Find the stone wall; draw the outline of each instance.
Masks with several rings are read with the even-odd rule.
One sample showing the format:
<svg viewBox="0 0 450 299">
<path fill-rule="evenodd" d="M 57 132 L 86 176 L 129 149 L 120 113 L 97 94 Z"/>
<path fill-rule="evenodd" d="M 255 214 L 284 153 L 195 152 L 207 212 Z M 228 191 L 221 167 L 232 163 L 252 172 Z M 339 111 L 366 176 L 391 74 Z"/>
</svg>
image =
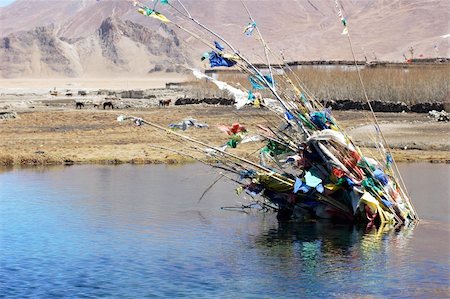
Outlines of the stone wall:
<svg viewBox="0 0 450 299">
<path fill-rule="evenodd" d="M 433 103 L 418 103 L 409 105 L 403 102 L 371 101 L 372 109 L 376 112 L 406 112 L 427 113 L 433 110 L 439 111 L 446 110 L 444 103 L 437 102 Z M 363 102 L 348 100 L 335 100 L 330 101 L 322 101 L 322 103 L 325 107 L 329 107 L 335 110 L 369 110 L 369 105 Z M 175 105 L 209 104 L 210 105 L 233 105 L 235 100 L 222 98 L 205 98 L 201 99 L 187 98 L 180 98 L 175 101 Z"/>
<path fill-rule="evenodd" d="M 174 105 L 184 105 L 199 104 L 220 105 L 233 105 L 235 100 L 231 99 L 219 98 L 205 98 L 201 99 L 185 98 L 180 98 L 175 101 Z"/>
</svg>

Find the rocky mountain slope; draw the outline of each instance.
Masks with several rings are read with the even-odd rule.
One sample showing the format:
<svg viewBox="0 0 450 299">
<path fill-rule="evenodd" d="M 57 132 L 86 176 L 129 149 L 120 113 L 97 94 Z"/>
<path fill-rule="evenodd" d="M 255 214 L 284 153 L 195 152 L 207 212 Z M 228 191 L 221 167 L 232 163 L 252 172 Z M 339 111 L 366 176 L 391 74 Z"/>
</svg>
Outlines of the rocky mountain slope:
<svg viewBox="0 0 450 299">
<path fill-rule="evenodd" d="M 17 0 L 9 6 L 0 8 L 0 77 L 32 76 L 70 76 L 113 75 L 119 73 L 141 75 L 153 70 L 164 70 L 187 59 L 183 56 L 198 58 L 206 49 L 195 41 L 179 32 L 175 33 L 156 20 L 139 15 L 131 4 L 124 0 Z M 426 57 L 449 57 L 449 38 L 442 37 L 450 33 L 449 22 L 450 3 L 446 0 L 341 0 L 349 24 L 356 54 L 358 59 L 403 60 L 403 54 L 407 55 L 410 47 L 414 48 L 414 55 Z M 350 59 L 351 55 L 346 37 L 341 35 L 342 29 L 333 0 L 245 0 L 273 52 L 282 50 L 288 60 Z M 220 32 L 230 41 L 256 61 L 262 56 L 261 49 L 255 39 L 243 37 L 242 30 L 249 20 L 238 0 L 184 0 L 185 4 L 198 19 Z M 179 23 L 180 19 L 173 16 L 174 10 L 167 6 L 159 6 L 160 11 Z"/>
<path fill-rule="evenodd" d="M 7 78 L 25 76 L 29 77 L 40 76 L 54 77 L 61 76 L 75 77 L 80 76 L 117 76 L 125 74 L 145 74 L 154 70 L 169 71 L 177 71 L 175 64 L 184 64 L 183 49 L 175 33 L 165 25 L 161 25 L 157 30 L 151 30 L 139 24 L 112 17 L 107 17 L 94 32 L 84 37 L 68 38 L 58 34 L 59 30 L 54 24 L 10 34 L 0 39 L 0 75 Z"/>
</svg>

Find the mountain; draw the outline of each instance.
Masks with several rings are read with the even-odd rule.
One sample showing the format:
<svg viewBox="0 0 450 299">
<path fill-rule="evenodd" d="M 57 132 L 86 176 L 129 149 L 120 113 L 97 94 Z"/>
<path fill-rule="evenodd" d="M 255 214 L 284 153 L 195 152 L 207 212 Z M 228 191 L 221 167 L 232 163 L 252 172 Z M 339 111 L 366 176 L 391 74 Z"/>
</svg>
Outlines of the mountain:
<svg viewBox="0 0 450 299">
<path fill-rule="evenodd" d="M 174 64 L 183 64 L 185 60 L 183 48 L 174 31 L 162 24 L 157 30 L 151 30 L 139 24 L 108 16 L 93 33 L 82 37 L 72 38 L 63 37 L 59 34 L 60 29 L 53 25 L 37 27 L 31 30 L 12 33 L 0 39 L 0 75 L 7 78 L 24 76 L 31 77 L 38 77 L 45 76 L 49 77 L 60 76 L 72 77 L 85 76 L 117 76 L 125 74 L 145 74 L 154 70 L 176 71 Z"/>
<path fill-rule="evenodd" d="M 0 76 L 7 77 L 30 76 L 85 76 L 98 75 L 107 76 L 119 73 L 141 75 L 153 70 L 176 70 L 172 67 L 187 60 L 195 63 L 207 47 L 175 28 L 163 25 L 158 21 L 138 14 L 135 7 L 125 0 L 17 0 L 8 6 L 0 8 Z M 343 12 L 347 19 L 357 59 L 403 60 L 403 54 L 409 55 L 408 49 L 413 46 L 415 55 L 424 57 L 449 56 L 449 38 L 441 37 L 450 33 L 449 22 L 450 2 L 446 0 L 342 0 Z M 333 0 L 245 0 L 270 48 L 277 53 L 282 50 L 287 60 L 351 59 L 351 54 L 346 36 L 341 35 L 342 27 Z M 263 54 L 256 40 L 243 36 L 242 31 L 249 19 L 239 0 L 186 0 L 182 1 L 195 17 L 221 34 L 254 61 L 261 62 Z M 192 28 L 190 24 L 173 15 L 174 9 L 160 4 L 157 8 L 168 17 L 184 26 Z M 176 6 L 176 1 L 168 1 Z"/>
</svg>

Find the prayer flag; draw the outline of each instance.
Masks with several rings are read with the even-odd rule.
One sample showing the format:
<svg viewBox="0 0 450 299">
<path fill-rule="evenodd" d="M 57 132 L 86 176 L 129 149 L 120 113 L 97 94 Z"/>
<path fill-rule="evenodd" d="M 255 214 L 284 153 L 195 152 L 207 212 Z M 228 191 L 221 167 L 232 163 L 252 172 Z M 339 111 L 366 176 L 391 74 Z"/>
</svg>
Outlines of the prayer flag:
<svg viewBox="0 0 450 299">
<path fill-rule="evenodd" d="M 210 66 L 213 67 L 219 67 L 221 66 L 230 67 L 236 64 L 236 61 L 231 60 L 227 58 L 223 57 L 216 52 L 212 51 L 210 53 L 209 51 L 209 56 Z"/>
<path fill-rule="evenodd" d="M 214 42 L 215 46 L 219 51 L 223 51 L 224 49 L 224 48 L 219 42 L 215 41 Z"/>
<path fill-rule="evenodd" d="M 254 23 L 250 23 L 244 28 L 243 33 L 247 35 L 247 36 L 251 36 L 253 32 L 256 27 L 256 22 L 252 22 Z"/>
<path fill-rule="evenodd" d="M 167 23 L 171 21 L 163 15 L 158 12 L 147 7 L 143 7 L 145 8 L 140 8 L 139 7 L 138 12 L 145 16 L 149 16 L 159 20 L 165 23 Z"/>
<path fill-rule="evenodd" d="M 250 82 L 252 86 L 252 89 L 260 90 L 265 88 L 265 87 L 258 83 L 254 78 L 250 76 L 249 79 Z"/>
</svg>

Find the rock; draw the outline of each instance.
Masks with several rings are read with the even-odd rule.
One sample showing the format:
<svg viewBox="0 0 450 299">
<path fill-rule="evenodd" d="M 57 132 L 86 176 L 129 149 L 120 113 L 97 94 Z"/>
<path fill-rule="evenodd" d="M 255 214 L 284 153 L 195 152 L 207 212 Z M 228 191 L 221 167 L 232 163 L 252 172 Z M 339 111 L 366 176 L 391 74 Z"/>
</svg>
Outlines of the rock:
<svg viewBox="0 0 450 299">
<path fill-rule="evenodd" d="M 141 90 L 125 90 L 127 91 L 122 91 L 120 95 L 123 98 L 127 98 L 140 99 L 144 98 L 144 92 Z"/>
<path fill-rule="evenodd" d="M 174 105 L 185 105 L 200 104 L 217 105 L 226 106 L 230 106 L 234 104 L 234 100 L 233 99 L 219 98 L 205 98 L 201 99 L 185 98 L 180 98 L 175 101 Z"/>
<path fill-rule="evenodd" d="M 410 108 L 410 109 L 412 112 L 421 113 L 427 113 L 430 111 L 435 110 L 439 111 L 444 110 L 444 104 L 442 103 L 436 102 L 430 103 L 432 102 L 425 102 L 421 103 L 413 104 Z"/>
<path fill-rule="evenodd" d="M 16 112 L 0 112 L 0 120 L 13 119 L 17 118 L 18 117 Z"/>
<path fill-rule="evenodd" d="M 433 110 L 428 112 L 428 117 L 433 119 L 438 122 L 446 122 L 450 121 L 450 114 L 443 110 L 439 112 L 440 111 Z"/>
<path fill-rule="evenodd" d="M 432 110 L 444 110 L 444 104 L 437 102 L 429 102 L 417 103 L 410 106 L 403 102 L 396 102 L 382 101 L 374 100 L 376 101 L 371 101 L 371 105 L 374 112 L 406 112 L 427 113 Z M 343 100 L 322 100 L 321 103 L 326 107 L 330 107 L 334 110 L 369 110 L 369 106 L 366 102 L 355 101 L 347 99 Z"/>
</svg>

